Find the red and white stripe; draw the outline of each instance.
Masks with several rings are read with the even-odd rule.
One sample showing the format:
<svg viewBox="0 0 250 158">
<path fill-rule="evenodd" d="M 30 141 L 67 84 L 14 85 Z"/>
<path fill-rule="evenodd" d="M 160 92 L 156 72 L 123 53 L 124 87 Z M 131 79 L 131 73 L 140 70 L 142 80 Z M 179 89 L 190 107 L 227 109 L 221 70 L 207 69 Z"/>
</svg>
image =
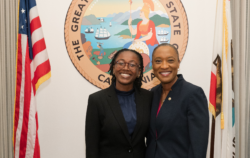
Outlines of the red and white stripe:
<svg viewBox="0 0 250 158">
<path fill-rule="evenodd" d="M 16 91 L 15 114 L 14 123 L 14 146 L 15 158 L 40 158 L 40 149 L 38 139 L 38 129 L 37 110 L 35 97 L 36 89 L 36 85 L 39 79 L 50 72 L 50 65 L 48 56 L 44 39 L 39 16 L 38 15 L 37 8 L 36 6 L 31 9 L 29 13 L 30 17 L 30 25 L 33 57 L 32 61 L 29 56 L 28 36 L 20 33 L 18 36 L 17 72 Z"/>
<path fill-rule="evenodd" d="M 34 58 L 31 64 L 31 74 L 34 93 L 36 93 L 36 84 L 41 77 L 47 74 L 50 70 L 50 65 L 48 56 L 46 48 L 45 41 L 43 35 L 43 31 L 42 31 L 40 19 L 38 15 L 37 8 L 36 6 L 31 9 L 30 10 L 30 25 L 32 42 L 32 46 L 33 56 Z"/>
</svg>

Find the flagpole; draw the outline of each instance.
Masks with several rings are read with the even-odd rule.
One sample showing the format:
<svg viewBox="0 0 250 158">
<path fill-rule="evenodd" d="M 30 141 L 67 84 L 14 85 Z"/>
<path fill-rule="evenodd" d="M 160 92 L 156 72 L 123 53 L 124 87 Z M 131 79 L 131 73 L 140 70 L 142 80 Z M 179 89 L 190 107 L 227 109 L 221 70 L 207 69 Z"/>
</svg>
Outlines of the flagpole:
<svg viewBox="0 0 250 158">
<path fill-rule="evenodd" d="M 12 132 L 13 134 L 12 138 L 13 146 L 13 152 L 15 155 L 15 115 L 16 101 L 17 97 L 16 99 L 16 93 L 17 85 L 16 87 L 17 80 L 17 76 L 15 79 L 15 97 L 14 104 L 13 119 L 13 128 Z M 18 16 L 17 21 L 17 33 L 16 48 L 17 48 L 16 51 L 16 76 L 17 74 L 17 70 L 18 54 L 18 40 L 19 24 L 19 18 L 20 4 L 20 0 L 18 0 L 18 11 L 17 18 Z"/>
</svg>

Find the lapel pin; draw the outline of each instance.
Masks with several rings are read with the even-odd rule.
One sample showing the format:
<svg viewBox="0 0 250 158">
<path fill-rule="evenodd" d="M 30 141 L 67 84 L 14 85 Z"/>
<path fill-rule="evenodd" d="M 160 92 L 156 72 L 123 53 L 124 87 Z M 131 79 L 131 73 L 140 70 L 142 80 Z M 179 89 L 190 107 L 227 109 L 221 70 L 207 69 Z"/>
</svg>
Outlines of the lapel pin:
<svg viewBox="0 0 250 158">
<path fill-rule="evenodd" d="M 169 97 L 168 100 L 171 101 L 171 97 Z"/>
</svg>

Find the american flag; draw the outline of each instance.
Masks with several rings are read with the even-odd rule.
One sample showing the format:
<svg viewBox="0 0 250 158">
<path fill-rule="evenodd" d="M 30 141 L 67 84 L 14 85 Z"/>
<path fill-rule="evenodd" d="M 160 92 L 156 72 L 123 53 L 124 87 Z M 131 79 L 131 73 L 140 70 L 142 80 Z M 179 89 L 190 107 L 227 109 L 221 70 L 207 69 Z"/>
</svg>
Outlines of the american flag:
<svg viewBox="0 0 250 158">
<path fill-rule="evenodd" d="M 17 45 L 16 78 L 16 93 L 15 98 L 14 121 L 13 140 L 14 148 L 14 152 L 15 158 L 40 158 L 40 148 L 38 138 L 38 122 L 36 102 L 35 95 L 38 88 L 43 82 L 50 78 L 51 74 L 50 64 L 43 35 L 41 24 L 37 9 L 36 2 L 35 0 L 19 0 L 19 21 L 18 32 Z"/>
</svg>

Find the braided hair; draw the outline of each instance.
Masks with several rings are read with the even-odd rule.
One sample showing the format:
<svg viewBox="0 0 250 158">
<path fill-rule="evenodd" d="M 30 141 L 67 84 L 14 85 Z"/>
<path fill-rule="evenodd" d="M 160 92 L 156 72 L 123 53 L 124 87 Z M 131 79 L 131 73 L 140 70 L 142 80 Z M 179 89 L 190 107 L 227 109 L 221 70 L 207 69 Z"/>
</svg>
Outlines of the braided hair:
<svg viewBox="0 0 250 158">
<path fill-rule="evenodd" d="M 143 59 L 140 53 L 134 50 L 130 49 L 122 49 L 118 51 L 114 56 L 111 62 L 110 63 L 110 67 L 109 72 L 112 77 L 112 83 L 115 83 L 116 82 L 116 78 L 113 72 L 113 68 L 115 64 L 116 60 L 120 53 L 121 54 L 123 52 L 128 51 L 132 52 L 137 55 L 138 58 L 140 63 L 139 64 L 140 68 L 139 66 L 140 75 L 139 77 L 135 79 L 134 84 L 137 88 L 140 88 L 142 84 L 143 72 L 144 68 L 143 63 Z"/>
</svg>

